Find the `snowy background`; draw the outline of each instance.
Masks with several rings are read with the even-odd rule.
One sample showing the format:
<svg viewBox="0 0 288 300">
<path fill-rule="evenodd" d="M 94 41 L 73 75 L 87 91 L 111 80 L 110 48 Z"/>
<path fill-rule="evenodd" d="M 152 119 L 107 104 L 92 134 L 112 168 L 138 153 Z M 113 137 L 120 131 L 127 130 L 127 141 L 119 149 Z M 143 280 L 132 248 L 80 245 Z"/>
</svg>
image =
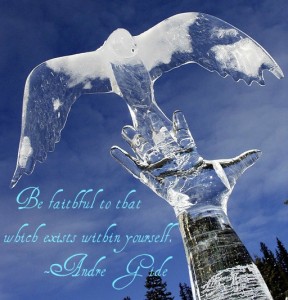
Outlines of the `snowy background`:
<svg viewBox="0 0 288 300">
<path fill-rule="evenodd" d="M 1 88 L 0 117 L 0 300 L 56 299 L 122 299 L 128 295 L 134 300 L 144 298 L 144 283 L 148 270 L 141 271 L 143 278 L 138 278 L 126 289 L 117 292 L 111 284 L 117 277 L 125 275 L 126 265 L 135 256 L 146 253 L 154 256 L 156 269 L 169 255 L 174 257 L 166 263 L 168 288 L 177 297 L 179 282 L 189 282 L 185 256 L 180 235 L 177 228 L 171 230 L 171 243 L 128 244 L 123 252 L 114 255 L 115 244 L 51 243 L 3 243 L 4 234 L 15 234 L 24 223 L 30 223 L 25 232 L 30 235 L 43 222 L 46 226 L 38 235 L 64 233 L 82 234 L 87 233 L 104 233 L 111 223 L 117 223 L 114 232 L 122 236 L 140 234 L 162 234 L 167 224 L 176 220 L 171 208 L 118 165 L 109 154 L 110 147 L 115 144 L 128 149 L 120 135 L 123 126 L 131 123 L 127 107 L 122 99 L 112 94 L 87 95 L 82 97 L 74 104 L 63 132 L 61 141 L 44 164 L 37 164 L 32 176 L 23 176 L 15 189 L 9 190 L 9 184 L 15 168 L 20 134 L 23 91 L 26 77 L 35 66 L 51 58 L 95 50 L 101 46 L 115 28 L 126 28 L 133 35 L 138 35 L 164 19 L 178 13 L 191 11 L 208 13 L 227 21 L 252 37 L 266 49 L 281 67 L 286 77 L 279 81 L 270 73 L 265 73 L 266 87 L 261 87 L 254 83 L 250 88 L 243 82 L 235 83 L 231 77 L 224 79 L 195 65 L 187 65 L 162 76 L 155 84 L 155 93 L 158 104 L 169 118 L 176 109 L 183 110 L 200 153 L 204 158 L 211 159 L 234 157 L 244 151 L 255 148 L 263 151 L 262 157 L 238 182 L 231 196 L 228 211 L 231 222 L 252 256 L 259 253 L 259 242 L 264 242 L 274 251 L 277 237 L 288 247 L 288 207 L 282 203 L 288 198 L 287 174 L 288 166 L 287 152 L 288 146 L 287 61 L 288 4 L 286 0 L 240 1 L 187 0 L 171 1 L 148 0 L 144 1 L 60 0 L 51 1 L 21 0 L 0 0 L 0 84 Z M 131 199 L 142 201 L 140 209 L 134 211 L 110 209 L 106 210 L 64 210 L 52 211 L 47 209 L 48 202 L 58 189 L 64 189 L 63 197 L 73 199 L 81 189 L 93 189 L 96 193 L 99 188 L 104 189 L 98 203 L 103 199 L 112 201 L 112 207 L 132 189 L 136 190 Z M 93 267 L 94 262 L 104 255 L 108 257 L 102 267 L 107 267 L 107 274 L 102 278 L 67 277 L 59 278 L 44 273 L 52 263 L 62 263 L 74 253 L 88 253 L 87 266 Z M 40 187 L 43 209 L 19 211 L 16 202 L 17 193 L 30 186 Z"/>
</svg>

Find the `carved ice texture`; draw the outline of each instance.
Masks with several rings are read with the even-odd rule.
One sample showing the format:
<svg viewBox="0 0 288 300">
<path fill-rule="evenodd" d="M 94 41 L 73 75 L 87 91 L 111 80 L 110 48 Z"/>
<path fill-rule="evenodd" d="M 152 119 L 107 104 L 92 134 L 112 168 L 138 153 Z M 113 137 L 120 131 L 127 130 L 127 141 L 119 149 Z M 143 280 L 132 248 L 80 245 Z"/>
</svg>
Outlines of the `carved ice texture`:
<svg viewBox="0 0 288 300">
<path fill-rule="evenodd" d="M 134 176 L 139 179 L 172 206 L 178 219 L 186 253 L 190 273 L 194 299 L 271 299 L 269 292 L 247 251 L 232 228 L 227 216 L 227 202 L 238 177 L 257 160 L 260 154 L 258 150 L 248 151 L 232 159 L 208 161 L 199 156 L 196 146 L 184 117 L 180 111 L 174 113 L 172 122 L 165 116 L 155 101 L 153 87 L 154 83 L 163 73 L 187 63 L 196 63 L 210 71 L 215 71 L 224 77 L 231 75 L 236 82 L 241 79 L 250 84 L 254 81 L 264 85 L 263 70 L 267 69 L 279 78 L 284 77 L 281 69 L 265 50 L 244 33 L 225 22 L 209 15 L 198 13 L 186 13 L 171 17 L 134 38 L 126 29 L 118 29 L 112 33 L 102 47 L 92 52 L 53 59 L 43 63 L 33 70 L 27 80 L 24 93 L 22 123 L 22 128 L 16 170 L 11 183 L 13 187 L 23 174 L 29 174 L 33 171 L 36 161 L 45 161 L 48 151 L 53 151 L 56 143 L 60 141 L 60 135 L 72 105 L 82 94 L 114 92 L 124 99 L 128 106 L 134 124 L 123 128 L 122 134 L 134 153 L 134 157 L 116 146 L 112 147 L 111 154 Z"/>
<path fill-rule="evenodd" d="M 265 288 L 265 283 L 259 271 L 254 263 L 243 266 L 238 266 L 231 268 L 226 269 L 219 272 L 215 275 L 209 279 L 209 280 L 203 287 L 203 293 L 207 299 L 217 299 L 221 300 L 226 299 L 269 299 L 270 295 L 269 289 Z"/>
<path fill-rule="evenodd" d="M 48 152 L 54 150 L 55 143 L 59 142 L 61 133 L 73 103 L 83 94 L 114 92 L 123 98 L 128 105 L 133 121 L 133 125 L 138 128 L 147 140 L 151 142 L 151 133 L 145 124 L 148 111 L 156 113 L 165 124 L 167 129 L 171 130 L 171 122 L 166 118 L 158 107 L 154 98 L 153 87 L 155 80 L 164 73 L 187 63 L 196 63 L 210 71 L 215 71 L 225 78 L 229 74 L 237 81 L 241 79 L 250 85 L 253 80 L 263 86 L 264 82 L 262 71 L 266 69 L 270 71 L 278 78 L 283 77 L 283 73 L 277 64 L 267 52 L 247 35 L 231 25 L 212 16 L 201 13 L 183 13 L 165 20 L 138 36 L 132 36 L 126 29 L 118 29 L 111 34 L 103 45 L 95 51 L 51 59 L 37 66 L 29 75 L 26 82 L 23 102 L 22 125 L 17 165 L 11 184 L 13 187 L 23 174 L 29 174 L 33 171 L 36 161 L 44 162 Z M 29 139 L 32 151 L 27 151 L 26 143 Z"/>
</svg>

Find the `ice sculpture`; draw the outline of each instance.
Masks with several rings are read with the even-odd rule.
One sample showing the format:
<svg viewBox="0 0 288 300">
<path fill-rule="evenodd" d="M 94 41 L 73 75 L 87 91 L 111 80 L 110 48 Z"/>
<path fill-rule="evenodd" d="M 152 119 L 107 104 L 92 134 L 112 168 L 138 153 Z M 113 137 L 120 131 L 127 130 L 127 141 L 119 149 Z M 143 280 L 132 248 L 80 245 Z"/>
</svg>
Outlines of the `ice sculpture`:
<svg viewBox="0 0 288 300">
<path fill-rule="evenodd" d="M 112 33 L 102 47 L 93 52 L 52 59 L 36 67 L 30 74 L 26 82 L 23 104 L 22 125 L 17 165 L 11 184 L 13 187 L 23 174 L 29 174 L 33 171 L 36 161 L 45 161 L 48 151 L 53 151 L 56 143 L 60 141 L 60 135 L 72 105 L 82 94 L 114 92 L 126 101 L 134 124 L 123 128 L 123 136 L 135 153 L 135 158 L 118 147 L 113 147 L 110 152 L 125 168 L 169 203 L 174 209 L 179 222 L 187 257 L 195 299 L 271 299 L 268 289 L 245 248 L 230 225 L 226 210 L 228 198 L 238 177 L 259 157 L 259 151 L 255 150 L 249 151 L 233 159 L 208 161 L 198 155 L 195 144 L 182 113 L 175 112 L 172 123 L 158 107 L 154 97 L 153 84 L 163 73 L 187 63 L 196 63 L 210 71 L 216 71 L 223 77 L 230 75 L 237 81 L 241 79 L 250 84 L 254 81 L 264 85 L 263 70 L 267 69 L 279 78 L 284 77 L 281 69 L 265 50 L 244 33 L 227 23 L 212 16 L 200 13 L 186 13 L 171 17 L 138 36 L 133 37 L 127 30 L 119 29 Z"/>
<path fill-rule="evenodd" d="M 188 263 L 192 288 L 194 299 L 208 300 L 213 299 L 222 300 L 239 299 L 272 299 L 268 288 L 246 249 L 231 226 L 227 214 L 227 202 L 235 184 L 240 175 L 256 161 L 260 154 L 259 150 L 248 151 L 232 159 L 228 159 L 208 161 L 199 156 L 194 142 L 182 113 L 178 111 L 173 114 L 173 128 L 167 128 L 165 123 L 154 113 L 148 113 L 145 122 L 145 126 L 151 129 L 153 143 L 147 141 L 138 130 L 130 126 L 124 127 L 122 133 L 123 137 L 133 150 L 136 156 L 133 157 L 123 150 L 117 147 L 111 148 L 111 153 L 125 168 L 166 201 L 173 207 L 178 219 Z"/>
<path fill-rule="evenodd" d="M 155 101 L 153 91 L 153 84 L 163 73 L 187 63 L 196 63 L 210 71 L 216 71 L 222 76 L 231 75 L 236 81 L 243 79 L 248 85 L 254 80 L 263 86 L 264 82 L 262 71 L 266 69 L 270 71 L 278 78 L 284 77 L 281 69 L 265 50 L 244 33 L 225 22 L 212 16 L 200 13 L 182 13 L 163 21 L 142 34 L 133 37 L 128 31 L 121 29 L 114 31 L 103 45 L 96 51 L 52 59 L 45 62 L 36 67 L 30 74 L 27 79 L 24 92 L 21 135 L 16 169 L 11 184 L 12 188 L 23 174 L 29 174 L 33 171 L 36 161 L 44 162 L 48 152 L 54 150 L 55 143 L 59 142 L 61 133 L 72 105 L 83 94 L 113 92 L 124 98 L 129 107 L 134 126 L 141 131 L 145 131 L 146 127 L 142 125 L 148 110 L 155 112 L 160 118 L 167 119 L 158 108 Z M 150 139 L 149 133 L 145 138 Z"/>
</svg>

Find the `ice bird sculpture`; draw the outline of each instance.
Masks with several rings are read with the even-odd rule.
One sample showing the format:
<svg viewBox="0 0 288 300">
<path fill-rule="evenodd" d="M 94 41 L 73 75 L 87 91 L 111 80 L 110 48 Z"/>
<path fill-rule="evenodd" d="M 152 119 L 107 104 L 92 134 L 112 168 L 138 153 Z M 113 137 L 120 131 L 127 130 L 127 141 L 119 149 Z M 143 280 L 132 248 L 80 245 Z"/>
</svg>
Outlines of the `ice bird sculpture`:
<svg viewBox="0 0 288 300">
<path fill-rule="evenodd" d="M 48 152 L 54 150 L 55 143 L 59 142 L 61 133 L 72 105 L 82 94 L 114 92 L 123 98 L 128 105 L 132 118 L 134 127 L 144 130 L 145 126 L 139 126 L 145 117 L 148 110 L 162 116 L 166 123 L 170 122 L 156 104 L 153 92 L 153 84 L 163 73 L 187 63 L 196 63 L 210 71 L 215 71 L 224 77 L 230 75 L 237 81 L 241 79 L 250 85 L 252 81 L 264 85 L 263 70 L 267 69 L 279 78 L 284 77 L 281 69 L 269 54 L 251 38 L 231 25 L 215 17 L 201 13 L 183 13 L 165 20 L 138 36 L 133 36 L 127 31 L 123 29 L 117 29 L 110 35 L 105 43 L 96 51 L 51 59 L 37 66 L 28 76 L 25 87 L 23 104 L 22 125 L 17 165 L 11 184 L 13 188 L 23 174 L 31 174 L 37 161 L 43 162 L 46 158 Z"/>
</svg>

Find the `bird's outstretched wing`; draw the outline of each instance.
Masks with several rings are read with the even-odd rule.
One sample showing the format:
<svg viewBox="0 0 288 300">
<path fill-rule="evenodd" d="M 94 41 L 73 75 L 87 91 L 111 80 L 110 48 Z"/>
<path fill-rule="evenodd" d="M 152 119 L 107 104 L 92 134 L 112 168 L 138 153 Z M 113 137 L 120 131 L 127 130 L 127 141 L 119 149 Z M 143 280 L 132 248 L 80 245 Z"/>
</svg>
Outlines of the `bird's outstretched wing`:
<svg viewBox="0 0 288 300">
<path fill-rule="evenodd" d="M 101 47 L 96 51 L 53 59 L 43 63 L 36 67 L 30 74 L 27 79 L 24 93 L 22 119 L 22 128 L 16 169 L 11 184 L 11 188 L 15 185 L 23 174 L 29 174 L 33 171 L 36 161 L 43 162 L 46 158 L 48 152 L 54 150 L 55 143 L 59 142 L 61 131 L 64 126 L 69 112 L 72 105 L 82 94 L 89 93 L 104 92 L 112 92 L 113 73 L 110 64 L 106 62 Z"/>
<path fill-rule="evenodd" d="M 215 71 L 225 78 L 229 74 L 237 81 L 241 79 L 250 85 L 252 81 L 257 81 L 260 85 L 264 85 L 264 81 L 262 72 L 266 69 L 270 71 L 278 78 L 282 78 L 283 74 L 280 68 L 270 55 L 257 43 L 244 33 L 231 25 L 215 17 L 201 13 L 183 13 L 172 17 L 161 22 L 145 32 L 135 37 L 139 55 L 150 74 L 151 78 L 155 80 L 163 74 L 163 73 L 187 63 L 196 63 L 210 71 Z"/>
</svg>

